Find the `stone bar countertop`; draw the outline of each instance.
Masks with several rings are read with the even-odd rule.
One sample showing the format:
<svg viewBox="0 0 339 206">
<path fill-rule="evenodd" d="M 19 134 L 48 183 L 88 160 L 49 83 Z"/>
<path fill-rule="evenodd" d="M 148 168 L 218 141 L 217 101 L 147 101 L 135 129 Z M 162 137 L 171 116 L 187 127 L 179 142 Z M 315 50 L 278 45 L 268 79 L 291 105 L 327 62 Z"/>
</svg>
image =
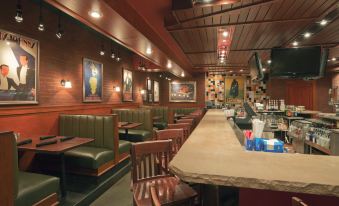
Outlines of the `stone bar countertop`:
<svg viewBox="0 0 339 206">
<path fill-rule="evenodd" d="M 231 123 L 227 121 L 222 110 L 209 110 L 185 143 L 170 163 L 170 170 L 184 181 L 209 184 L 230 186 L 259 189 L 266 189 L 270 190 L 335 196 L 339 197 L 339 156 L 334 156 L 307 155 L 305 154 L 269 153 L 263 152 L 247 151 L 242 147 L 236 136 Z"/>
</svg>

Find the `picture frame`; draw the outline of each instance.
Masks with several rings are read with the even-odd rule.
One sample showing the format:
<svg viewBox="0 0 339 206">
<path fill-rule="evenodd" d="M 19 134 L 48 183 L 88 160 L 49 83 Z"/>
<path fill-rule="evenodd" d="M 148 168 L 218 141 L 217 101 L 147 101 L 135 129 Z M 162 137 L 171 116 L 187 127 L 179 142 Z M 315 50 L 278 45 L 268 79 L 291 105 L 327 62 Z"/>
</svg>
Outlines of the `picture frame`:
<svg viewBox="0 0 339 206">
<path fill-rule="evenodd" d="M 169 82 L 169 102 L 196 102 L 196 81 L 187 81 L 185 82 Z"/>
<path fill-rule="evenodd" d="M 123 67 L 122 74 L 122 101 L 128 102 L 132 102 L 133 100 L 133 72 L 127 69 L 124 69 Z"/>
<path fill-rule="evenodd" d="M 4 30 L 0 30 L 0 75 L 3 80 L 0 84 L 0 105 L 21 104 L 38 104 L 39 67 L 40 49 L 39 41 L 22 35 L 10 32 Z"/>
<path fill-rule="evenodd" d="M 152 87 L 152 80 L 149 78 L 147 78 L 146 83 L 147 93 L 146 91 L 147 95 L 147 100 L 150 104 L 151 103 L 153 102 Z"/>
<path fill-rule="evenodd" d="M 160 91 L 159 82 L 155 80 L 153 82 L 153 102 L 158 103 L 160 99 Z"/>
<path fill-rule="evenodd" d="M 228 103 L 239 104 L 244 102 L 246 94 L 246 81 L 245 77 L 241 76 L 231 76 L 225 78 L 225 102 Z"/>
<path fill-rule="evenodd" d="M 103 96 L 103 64 L 97 61 L 86 58 L 83 58 L 83 102 L 102 102 Z"/>
</svg>

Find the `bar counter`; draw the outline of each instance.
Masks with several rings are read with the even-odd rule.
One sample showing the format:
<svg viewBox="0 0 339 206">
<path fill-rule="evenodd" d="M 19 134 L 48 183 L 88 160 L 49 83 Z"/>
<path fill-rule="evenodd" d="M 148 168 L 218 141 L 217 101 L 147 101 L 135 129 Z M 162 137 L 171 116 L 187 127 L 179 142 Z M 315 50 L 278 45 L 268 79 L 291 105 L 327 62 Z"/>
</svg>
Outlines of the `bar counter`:
<svg viewBox="0 0 339 206">
<path fill-rule="evenodd" d="M 186 142 L 170 163 L 170 170 L 180 178 L 185 181 L 199 183 L 218 185 L 231 186 L 242 188 L 265 189 L 269 190 L 335 196 L 339 197 L 339 157 L 335 156 L 322 156 L 314 155 L 273 153 L 246 151 L 240 143 L 230 122 L 227 121 L 222 110 L 209 110 Z"/>
</svg>

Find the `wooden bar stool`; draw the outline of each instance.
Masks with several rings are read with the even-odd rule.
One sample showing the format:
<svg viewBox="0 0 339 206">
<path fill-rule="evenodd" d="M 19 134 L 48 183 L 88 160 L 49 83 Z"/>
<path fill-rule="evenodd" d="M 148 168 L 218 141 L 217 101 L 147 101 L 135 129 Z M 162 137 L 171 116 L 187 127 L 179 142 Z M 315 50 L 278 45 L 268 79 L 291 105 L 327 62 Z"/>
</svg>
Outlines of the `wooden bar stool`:
<svg viewBox="0 0 339 206">
<path fill-rule="evenodd" d="M 183 129 L 166 129 L 164 130 L 160 130 L 156 131 L 156 139 L 159 140 L 172 140 L 172 155 L 174 156 L 179 150 L 183 144 L 184 142 L 184 133 Z"/>
<path fill-rule="evenodd" d="M 189 186 L 170 174 L 168 168 L 169 161 L 172 157 L 172 146 L 171 144 L 172 140 L 159 140 L 155 141 L 149 141 L 132 144 L 131 154 L 132 160 L 132 169 L 133 197 L 134 205 L 141 206 L 151 206 L 154 198 L 158 200 L 156 205 L 176 205 L 185 203 L 189 203 L 189 205 L 193 205 L 194 199 L 198 194 Z M 161 169 L 161 165 L 165 167 L 165 169 Z M 150 187 L 154 187 L 152 192 Z"/>
<path fill-rule="evenodd" d="M 292 206 L 309 206 L 307 204 L 303 202 L 300 198 L 296 197 L 292 197 Z"/>
<path fill-rule="evenodd" d="M 184 135 L 184 143 L 187 140 L 190 134 L 190 127 L 191 127 L 189 123 L 178 123 L 176 124 L 168 124 L 168 129 L 183 129 Z"/>
</svg>

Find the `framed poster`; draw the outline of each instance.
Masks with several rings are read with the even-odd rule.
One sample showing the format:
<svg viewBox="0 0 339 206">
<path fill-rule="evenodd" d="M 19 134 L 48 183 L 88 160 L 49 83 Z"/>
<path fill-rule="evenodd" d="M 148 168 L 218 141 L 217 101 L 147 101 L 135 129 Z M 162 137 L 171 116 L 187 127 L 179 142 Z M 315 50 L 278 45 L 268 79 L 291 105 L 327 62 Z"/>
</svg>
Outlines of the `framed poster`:
<svg viewBox="0 0 339 206">
<path fill-rule="evenodd" d="M 152 92 L 152 80 L 148 78 L 147 79 L 146 81 L 147 91 L 148 102 L 151 103 L 153 101 Z"/>
<path fill-rule="evenodd" d="M 228 103 L 241 103 L 244 101 L 245 95 L 245 77 L 239 76 L 231 76 L 225 78 L 225 101 Z"/>
<path fill-rule="evenodd" d="M 133 78 L 132 71 L 125 69 L 123 69 L 123 80 L 122 97 L 122 101 L 133 101 Z"/>
<path fill-rule="evenodd" d="M 155 102 L 159 102 L 159 90 L 160 92 L 159 87 L 159 82 L 154 80 L 153 83 L 153 101 Z"/>
<path fill-rule="evenodd" d="M 0 104 L 38 104 L 37 97 L 38 75 L 39 67 L 39 41 L 17 34 L 1 30 L 0 31 Z"/>
<path fill-rule="evenodd" d="M 196 102 L 196 82 L 194 81 L 190 81 L 186 82 L 170 82 L 169 85 L 169 101 L 172 102 Z"/>
<path fill-rule="evenodd" d="M 102 101 L 102 97 L 103 91 L 102 93 L 103 81 L 103 64 L 99 62 L 90 59 L 84 58 L 83 59 L 83 102 L 100 102 Z"/>
</svg>

